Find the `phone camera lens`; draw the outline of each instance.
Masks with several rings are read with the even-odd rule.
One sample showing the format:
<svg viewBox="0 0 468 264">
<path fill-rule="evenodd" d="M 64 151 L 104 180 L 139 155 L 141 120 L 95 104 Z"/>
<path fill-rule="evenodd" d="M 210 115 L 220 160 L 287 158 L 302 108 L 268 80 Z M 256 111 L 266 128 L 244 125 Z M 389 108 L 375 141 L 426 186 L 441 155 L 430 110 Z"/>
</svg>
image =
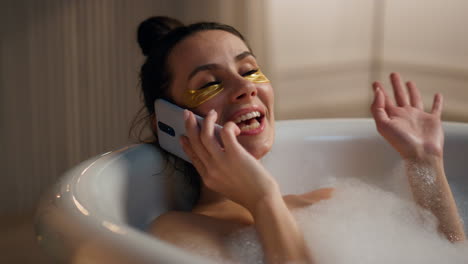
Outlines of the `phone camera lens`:
<svg viewBox="0 0 468 264">
<path fill-rule="evenodd" d="M 174 137 L 175 137 L 175 133 L 174 129 L 166 124 L 159 121 L 158 122 L 158 126 L 160 130 Z"/>
</svg>

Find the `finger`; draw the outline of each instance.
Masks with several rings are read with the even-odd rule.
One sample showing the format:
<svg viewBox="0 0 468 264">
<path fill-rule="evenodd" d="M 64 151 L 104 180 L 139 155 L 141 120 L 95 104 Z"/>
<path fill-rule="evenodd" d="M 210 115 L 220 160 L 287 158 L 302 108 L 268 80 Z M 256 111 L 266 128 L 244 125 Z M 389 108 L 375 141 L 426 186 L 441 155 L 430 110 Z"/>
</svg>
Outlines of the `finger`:
<svg viewBox="0 0 468 264">
<path fill-rule="evenodd" d="M 390 119 L 385 109 L 385 98 L 383 93 L 382 92 L 380 87 L 376 87 L 374 90 L 375 95 L 374 96 L 374 101 L 371 106 L 371 111 L 374 118 L 376 122 L 385 122 L 389 120 Z"/>
<path fill-rule="evenodd" d="M 198 157 L 193 150 L 192 146 L 191 146 L 190 142 L 186 136 L 181 136 L 180 138 L 180 142 L 182 146 L 184 151 L 190 159 L 192 162 L 192 163 L 200 174 L 204 174 L 204 172 L 206 168 L 202 162 Z"/>
<path fill-rule="evenodd" d="M 234 122 L 231 121 L 226 123 L 220 133 L 221 138 L 223 142 L 224 148 L 226 152 L 235 151 L 239 151 L 243 148 L 242 147 L 238 141 L 236 136 L 240 134 L 240 132 L 241 132 L 239 128 Z"/>
<path fill-rule="evenodd" d="M 208 152 L 205 148 L 200 139 L 200 129 L 197 123 L 196 119 L 194 115 L 191 111 L 186 110 L 184 110 L 188 112 L 187 117 L 184 112 L 184 118 L 186 118 L 185 125 L 187 136 L 194 152 L 204 164 L 208 162 L 210 157 Z"/>
<path fill-rule="evenodd" d="M 406 84 L 410 100 L 411 106 L 417 108 L 421 110 L 424 110 L 422 101 L 419 89 L 418 90 L 416 86 L 413 81 L 408 81 Z"/>
<path fill-rule="evenodd" d="M 403 88 L 400 75 L 397 73 L 391 73 L 390 78 L 393 88 L 396 104 L 401 107 L 409 105 L 408 98 L 406 92 Z"/>
<path fill-rule="evenodd" d="M 435 94 L 433 102 L 431 114 L 435 114 L 439 117 L 441 116 L 443 107 L 443 97 L 440 93 L 436 93 L 438 94 Z"/>
<path fill-rule="evenodd" d="M 205 118 L 202 125 L 200 137 L 203 144 L 212 157 L 217 157 L 222 154 L 221 148 L 215 136 L 215 122 L 217 118 L 217 113 L 215 110 L 211 110 Z"/>
<path fill-rule="evenodd" d="M 382 93 L 384 97 L 384 100 L 385 108 L 388 112 L 393 106 L 394 108 L 394 104 L 392 98 L 388 95 L 383 86 L 380 82 L 374 82 L 373 85 L 374 91 L 378 88 L 380 88 L 380 90 Z"/>
</svg>

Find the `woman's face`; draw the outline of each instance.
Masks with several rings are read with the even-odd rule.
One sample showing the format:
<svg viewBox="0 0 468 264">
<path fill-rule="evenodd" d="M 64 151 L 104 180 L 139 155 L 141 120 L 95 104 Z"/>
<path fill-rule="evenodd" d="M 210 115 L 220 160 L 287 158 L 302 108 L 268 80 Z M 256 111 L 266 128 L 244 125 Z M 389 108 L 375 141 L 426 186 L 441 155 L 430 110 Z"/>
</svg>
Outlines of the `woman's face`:
<svg viewBox="0 0 468 264">
<path fill-rule="evenodd" d="M 258 159 L 265 155 L 271 148 L 274 138 L 274 116 L 273 111 L 274 95 L 270 82 L 255 82 L 244 77 L 251 76 L 259 67 L 255 58 L 241 39 L 231 33 L 221 30 L 208 30 L 199 32 L 185 39 L 175 46 L 168 58 L 169 68 L 172 75 L 172 80 L 169 90 L 169 96 L 176 104 L 185 107 L 184 94 L 189 90 L 197 90 L 218 84 L 222 85 L 223 90 L 210 99 L 191 109 L 195 113 L 203 117 L 212 109 L 216 110 L 218 117 L 217 123 L 223 125 L 229 121 L 235 121 L 241 130 L 238 140 L 243 147 Z M 260 113 L 260 118 L 252 115 Z"/>
</svg>

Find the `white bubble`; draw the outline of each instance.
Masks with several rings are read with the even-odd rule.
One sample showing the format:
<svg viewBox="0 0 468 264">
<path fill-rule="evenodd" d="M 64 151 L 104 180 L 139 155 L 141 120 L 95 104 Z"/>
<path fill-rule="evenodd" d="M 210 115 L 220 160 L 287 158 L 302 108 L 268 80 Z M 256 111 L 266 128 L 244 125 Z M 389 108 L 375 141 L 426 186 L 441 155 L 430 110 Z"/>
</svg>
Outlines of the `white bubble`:
<svg viewBox="0 0 468 264">
<path fill-rule="evenodd" d="M 422 209 L 409 199 L 400 197 L 396 194 L 356 180 L 347 179 L 335 182 L 335 191 L 331 199 L 321 201 L 311 206 L 293 212 L 316 262 L 320 264 L 358 264 L 433 263 L 449 263 L 454 264 L 468 263 L 468 246 L 466 242 L 452 244 L 442 235 L 437 232 L 437 219 L 428 211 Z M 227 241 L 228 248 L 239 263 L 263 263 L 263 254 L 254 229 L 250 227 L 238 231 L 230 236 Z"/>
<path fill-rule="evenodd" d="M 259 242 L 258 237 L 253 227 L 248 227 L 239 230 L 235 232 L 228 237 L 226 245 L 229 251 L 234 258 L 234 260 L 240 263 L 246 263 L 259 264 L 263 263 L 263 253 L 261 245 Z"/>
<path fill-rule="evenodd" d="M 308 244 L 318 263 L 385 263 L 468 263 L 468 248 L 466 243 L 453 244 L 437 232 L 437 220 L 430 212 L 423 210 L 410 201 L 401 199 L 394 194 L 357 181 L 344 181 L 339 184 L 333 198 L 328 200 L 298 211 L 295 214 L 303 230 Z"/>
</svg>

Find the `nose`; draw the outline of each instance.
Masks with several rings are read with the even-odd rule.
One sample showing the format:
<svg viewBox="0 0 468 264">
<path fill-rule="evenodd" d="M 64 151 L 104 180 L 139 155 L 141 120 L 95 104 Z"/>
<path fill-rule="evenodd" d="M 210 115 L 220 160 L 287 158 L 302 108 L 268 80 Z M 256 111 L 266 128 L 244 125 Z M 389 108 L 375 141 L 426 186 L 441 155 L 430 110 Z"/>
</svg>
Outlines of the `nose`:
<svg viewBox="0 0 468 264">
<path fill-rule="evenodd" d="M 256 84 L 252 82 L 243 78 L 238 78 L 234 84 L 233 82 L 233 86 L 231 98 L 233 102 L 237 102 L 248 101 L 252 99 L 253 97 L 257 96 L 257 89 Z"/>
</svg>

